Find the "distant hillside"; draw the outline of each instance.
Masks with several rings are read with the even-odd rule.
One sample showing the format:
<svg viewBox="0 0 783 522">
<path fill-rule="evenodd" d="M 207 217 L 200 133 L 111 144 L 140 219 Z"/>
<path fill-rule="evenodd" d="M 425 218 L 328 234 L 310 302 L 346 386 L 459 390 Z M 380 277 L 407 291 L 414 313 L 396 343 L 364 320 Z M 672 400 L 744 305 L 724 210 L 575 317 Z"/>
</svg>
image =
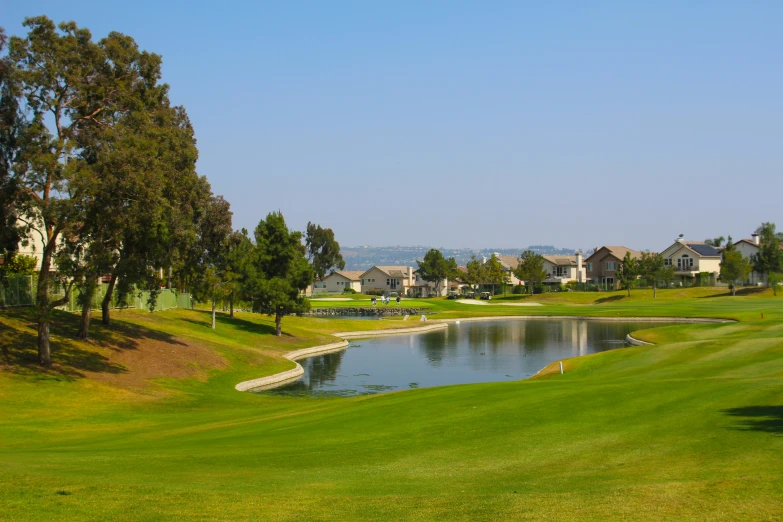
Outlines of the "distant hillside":
<svg viewBox="0 0 783 522">
<path fill-rule="evenodd" d="M 358 247 L 342 247 L 341 252 L 346 263 L 346 270 L 364 270 L 376 265 L 399 265 L 417 267 L 416 261 L 421 260 L 431 247 L 419 246 L 396 246 L 382 247 L 360 246 Z M 503 255 L 519 255 L 522 251 L 529 249 L 541 254 L 554 255 L 569 255 L 574 253 L 577 249 L 569 248 L 559 248 L 549 245 L 533 245 L 525 248 L 467 249 L 439 249 L 446 258 L 454 257 L 459 265 L 465 265 L 474 254 L 477 258 L 490 257 L 494 252 Z"/>
</svg>

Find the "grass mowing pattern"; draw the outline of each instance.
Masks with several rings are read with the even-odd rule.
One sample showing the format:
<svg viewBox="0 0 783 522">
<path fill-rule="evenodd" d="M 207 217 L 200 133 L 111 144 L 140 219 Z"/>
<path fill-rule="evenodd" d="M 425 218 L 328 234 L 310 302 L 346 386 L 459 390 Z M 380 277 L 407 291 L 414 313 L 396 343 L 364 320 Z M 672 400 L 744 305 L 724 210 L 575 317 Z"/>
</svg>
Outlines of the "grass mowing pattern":
<svg viewBox="0 0 783 522">
<path fill-rule="evenodd" d="M 656 301 L 636 293 L 631 297 L 597 302 L 608 294 L 557 294 L 542 307 L 465 306 L 443 300 L 426 300 L 442 317 L 514 314 L 734 317 L 741 323 L 667 326 L 638 332 L 636 336 L 659 345 L 616 350 L 566 361 L 564 376 L 552 364 L 534 380 L 421 389 L 370 397 L 310 399 L 256 395 L 233 391 L 236 382 L 290 368 L 280 353 L 333 340 L 323 332 L 409 325 L 401 320 L 362 321 L 286 318 L 284 328 L 291 335 L 275 339 L 268 318 L 241 314 L 235 322 L 221 316 L 217 331 L 209 330 L 207 313 L 181 310 L 153 314 L 123 312 L 112 329 L 97 328 L 93 343 L 63 340 L 75 325 L 75 316 L 58 316 L 53 357 L 60 366 L 46 373 L 27 363 L 33 348 L 29 311 L 0 311 L 0 361 L 0 511 L 3 519 L 119 519 L 412 520 L 589 519 L 775 520 L 783 511 L 783 301 L 768 296 L 684 298 L 662 291 Z M 152 338 L 173 350 L 205 348 L 221 360 L 202 360 L 192 375 L 128 383 L 115 376 L 140 372 L 142 356 L 116 368 L 115 351 L 146 351 L 145 338 Z"/>
</svg>

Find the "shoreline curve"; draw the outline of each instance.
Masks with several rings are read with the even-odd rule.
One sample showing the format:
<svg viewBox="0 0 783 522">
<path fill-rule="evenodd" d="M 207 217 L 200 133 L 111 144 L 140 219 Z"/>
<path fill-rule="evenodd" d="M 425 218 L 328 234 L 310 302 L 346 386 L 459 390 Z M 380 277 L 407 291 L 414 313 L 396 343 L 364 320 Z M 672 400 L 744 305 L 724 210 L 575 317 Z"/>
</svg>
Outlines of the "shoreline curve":
<svg viewBox="0 0 783 522">
<path fill-rule="evenodd" d="M 242 392 L 253 390 L 262 391 L 276 388 L 294 381 L 304 374 L 304 370 L 297 360 L 320 354 L 330 353 L 344 350 L 349 344 L 346 339 L 353 339 L 397 335 L 407 335 L 444 329 L 449 326 L 445 322 L 428 325 L 408 328 L 350 332 L 342 332 L 331 335 L 342 339 L 337 342 L 301 349 L 286 353 L 282 357 L 295 363 L 295 368 L 268 376 L 241 382 L 235 385 L 235 389 Z"/>
<path fill-rule="evenodd" d="M 304 370 L 297 360 L 320 354 L 330 353 L 343 350 L 348 346 L 347 339 L 354 339 L 423 333 L 447 328 L 450 323 L 465 322 L 508 320 L 540 320 L 563 319 L 595 321 L 620 322 L 627 321 L 658 323 L 709 324 L 737 322 L 731 319 L 708 318 L 660 317 L 611 317 L 589 316 L 560 316 L 546 315 L 524 316 L 515 315 L 513 316 L 500 316 L 436 319 L 427 322 L 434 323 L 416 327 L 393 329 L 347 332 L 342 332 L 331 334 L 341 340 L 337 342 L 288 352 L 282 356 L 296 364 L 295 368 L 268 376 L 241 382 L 235 385 L 235 389 L 242 392 L 253 390 L 262 391 L 276 388 L 294 381 L 304 374 Z M 639 340 L 628 334 L 625 341 L 634 346 L 654 345 L 651 343 Z"/>
</svg>

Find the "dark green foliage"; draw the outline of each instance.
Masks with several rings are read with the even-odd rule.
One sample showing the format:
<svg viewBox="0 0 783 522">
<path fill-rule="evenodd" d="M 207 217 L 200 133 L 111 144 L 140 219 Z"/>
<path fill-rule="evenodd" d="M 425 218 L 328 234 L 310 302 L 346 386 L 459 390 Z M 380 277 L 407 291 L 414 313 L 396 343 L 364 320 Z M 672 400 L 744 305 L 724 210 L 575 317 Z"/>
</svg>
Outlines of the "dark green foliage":
<svg viewBox="0 0 783 522">
<path fill-rule="evenodd" d="M 325 229 L 318 225 L 308 222 L 305 239 L 307 255 L 312 265 L 316 280 L 322 280 L 326 273 L 335 268 L 340 270 L 345 268 L 345 263 L 340 252 L 340 248 L 339 244 L 335 239 L 332 229 Z"/>
<path fill-rule="evenodd" d="M 657 297 L 657 287 L 659 282 L 665 282 L 667 285 L 674 277 L 674 267 L 666 265 L 663 256 L 657 253 L 643 252 L 641 258 L 638 262 L 638 274 L 652 284 L 654 298 Z"/>
<path fill-rule="evenodd" d="M 309 308 L 309 302 L 301 293 L 313 280 L 313 270 L 307 260 L 305 247 L 302 243 L 302 233 L 295 231 L 289 231 L 281 213 L 273 212 L 268 215 L 265 220 L 261 220 L 255 231 L 257 254 L 254 259 L 256 278 L 252 285 L 254 311 L 275 315 L 276 335 L 282 335 L 282 316 L 289 314 L 306 312 Z"/>
<path fill-rule="evenodd" d="M 756 230 L 760 237 L 759 248 L 759 252 L 754 256 L 752 261 L 753 269 L 760 274 L 767 275 L 769 285 L 769 275 L 773 273 L 779 273 L 783 272 L 783 249 L 781 249 L 781 242 L 777 236 L 775 224 L 770 222 L 765 222 Z"/>
<path fill-rule="evenodd" d="M 631 288 L 638 278 L 640 274 L 640 269 L 639 262 L 632 256 L 630 252 L 627 251 L 623 259 L 618 265 L 615 275 L 621 288 L 627 289 L 629 297 L 631 294 Z"/>
<path fill-rule="evenodd" d="M 741 253 L 737 249 L 730 235 L 727 245 L 722 254 L 722 258 L 720 268 L 720 277 L 723 282 L 729 283 L 732 291 L 732 295 L 736 295 L 736 286 L 747 278 L 752 269 L 749 260 L 743 257 Z"/>
<path fill-rule="evenodd" d="M 440 295 L 440 286 L 443 280 L 453 280 L 459 273 L 457 264 L 454 258 L 444 258 L 441 252 L 436 249 L 430 249 L 424 257 L 423 261 L 417 261 L 418 267 L 418 275 L 425 281 L 430 282 L 435 284 L 435 291 L 436 295 Z"/>
<path fill-rule="evenodd" d="M 526 250 L 521 255 L 519 259 L 518 266 L 514 269 L 513 273 L 519 280 L 524 281 L 531 291 L 531 295 L 539 288 L 536 284 L 546 279 L 549 276 L 544 268 L 544 257 L 530 250 Z"/>
</svg>

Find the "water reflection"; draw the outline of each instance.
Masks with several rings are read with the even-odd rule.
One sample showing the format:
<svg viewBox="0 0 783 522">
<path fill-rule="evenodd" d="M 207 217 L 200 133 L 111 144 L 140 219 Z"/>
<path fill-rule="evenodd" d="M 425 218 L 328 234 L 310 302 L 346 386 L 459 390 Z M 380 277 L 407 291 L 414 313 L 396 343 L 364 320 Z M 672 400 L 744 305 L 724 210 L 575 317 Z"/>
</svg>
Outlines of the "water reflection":
<svg viewBox="0 0 783 522">
<path fill-rule="evenodd" d="M 344 352 L 322 355 L 300 361 L 305 371 L 301 379 L 284 387 L 264 392 L 273 394 L 314 396 L 335 395 L 346 396 L 375 393 L 392 390 L 453 384 L 523 379 L 533 375 L 549 363 L 566 358 L 594 353 L 624 346 L 625 336 L 632 331 L 651 327 L 647 323 L 565 320 L 508 321 L 472 322 L 450 325 L 448 329 L 417 335 L 382 338 L 352 343 Z"/>
</svg>

